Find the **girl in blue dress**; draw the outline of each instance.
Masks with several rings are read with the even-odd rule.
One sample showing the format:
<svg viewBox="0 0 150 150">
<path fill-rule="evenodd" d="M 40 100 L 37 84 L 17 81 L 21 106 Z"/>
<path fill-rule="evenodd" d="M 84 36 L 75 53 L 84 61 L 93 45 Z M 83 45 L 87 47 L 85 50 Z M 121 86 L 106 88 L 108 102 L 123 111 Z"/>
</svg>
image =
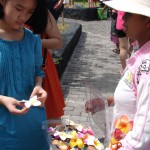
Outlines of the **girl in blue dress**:
<svg viewBox="0 0 150 150">
<path fill-rule="evenodd" d="M 46 22 L 47 11 L 46 4 L 45 0 L 1 0 L 0 3 L 0 150 L 49 150 L 49 146 L 44 133 L 42 129 L 42 123 L 46 118 L 45 109 L 43 106 L 45 101 L 47 97 L 47 93 L 43 90 L 42 85 L 42 78 L 44 77 L 44 73 L 41 69 L 42 62 L 42 58 L 41 49 L 42 49 L 41 40 L 39 36 L 34 34 L 29 30 L 23 27 L 24 23 L 28 20 L 30 23 L 30 18 L 35 15 L 39 14 L 37 19 L 37 23 L 39 18 L 41 22 Z M 39 101 L 41 101 L 41 107 L 34 107 L 26 108 L 20 101 L 24 99 L 27 100 L 36 95 L 37 95 Z M 46 25 L 45 27 L 40 24 L 36 27 L 42 30 L 36 29 L 41 32 L 45 32 Z"/>
</svg>

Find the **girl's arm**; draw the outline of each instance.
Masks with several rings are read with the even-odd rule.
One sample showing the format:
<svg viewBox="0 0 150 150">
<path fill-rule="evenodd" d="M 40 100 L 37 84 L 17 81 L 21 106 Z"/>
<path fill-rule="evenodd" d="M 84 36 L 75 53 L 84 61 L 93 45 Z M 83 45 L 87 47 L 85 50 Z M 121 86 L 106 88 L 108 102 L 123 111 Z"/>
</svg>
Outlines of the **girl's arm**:
<svg viewBox="0 0 150 150">
<path fill-rule="evenodd" d="M 58 49 L 62 48 L 63 44 L 62 39 L 62 37 L 59 30 L 57 26 L 57 24 L 54 18 L 50 12 L 49 11 L 49 15 L 47 27 L 45 33 L 48 38 L 49 39 L 42 39 L 42 46 L 43 48 L 52 49 Z"/>
<path fill-rule="evenodd" d="M 34 87 L 32 92 L 30 96 L 31 98 L 36 95 L 39 101 L 41 101 L 41 102 L 43 106 L 47 97 L 47 93 L 46 92 L 42 87 L 42 80 L 44 76 L 44 73 L 42 69 L 41 71 L 42 61 L 42 50 L 41 52 L 42 47 L 41 38 L 37 35 L 34 36 L 36 40 L 34 50 L 34 57 L 35 63 L 34 61 L 35 68 L 34 83 Z"/>
<path fill-rule="evenodd" d="M 35 78 L 35 86 L 41 86 L 42 88 L 42 79 L 43 81 L 42 77 L 39 76 Z"/>
</svg>

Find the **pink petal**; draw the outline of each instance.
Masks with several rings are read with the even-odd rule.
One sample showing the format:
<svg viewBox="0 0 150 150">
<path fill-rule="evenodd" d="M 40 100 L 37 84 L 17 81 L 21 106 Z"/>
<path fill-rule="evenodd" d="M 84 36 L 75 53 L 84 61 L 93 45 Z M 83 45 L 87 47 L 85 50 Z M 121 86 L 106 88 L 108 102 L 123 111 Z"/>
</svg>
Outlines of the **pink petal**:
<svg viewBox="0 0 150 150">
<path fill-rule="evenodd" d="M 88 129 L 87 131 L 90 135 L 94 135 L 94 131 L 92 129 Z"/>
<path fill-rule="evenodd" d="M 82 133 L 78 133 L 78 138 L 84 138 L 84 134 Z"/>
</svg>

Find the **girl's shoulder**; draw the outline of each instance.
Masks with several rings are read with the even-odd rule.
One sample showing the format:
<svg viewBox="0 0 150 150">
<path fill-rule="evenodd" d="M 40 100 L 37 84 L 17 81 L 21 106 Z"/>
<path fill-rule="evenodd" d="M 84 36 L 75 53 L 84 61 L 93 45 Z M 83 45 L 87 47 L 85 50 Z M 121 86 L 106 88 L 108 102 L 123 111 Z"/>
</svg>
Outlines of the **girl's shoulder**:
<svg viewBox="0 0 150 150">
<path fill-rule="evenodd" d="M 26 28 L 24 28 L 25 38 L 32 38 L 32 40 L 35 39 L 39 38 L 39 35 L 33 33 L 30 29 Z"/>
</svg>

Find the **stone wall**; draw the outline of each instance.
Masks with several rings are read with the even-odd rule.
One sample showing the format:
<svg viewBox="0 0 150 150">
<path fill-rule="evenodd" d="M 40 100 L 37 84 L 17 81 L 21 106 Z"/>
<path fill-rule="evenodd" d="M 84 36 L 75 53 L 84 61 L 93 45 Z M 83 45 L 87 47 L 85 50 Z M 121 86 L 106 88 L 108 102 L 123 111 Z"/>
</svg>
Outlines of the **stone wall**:
<svg viewBox="0 0 150 150">
<path fill-rule="evenodd" d="M 67 65 L 68 61 L 69 61 L 74 50 L 76 45 L 77 45 L 78 42 L 82 31 L 82 28 L 81 24 L 75 23 L 69 23 L 69 27 L 62 33 L 63 43 L 63 47 L 62 49 L 58 51 L 60 56 L 62 56 L 62 60 L 59 61 L 61 62 L 57 65 L 56 66 L 58 73 L 60 79 Z"/>
<path fill-rule="evenodd" d="M 67 18 L 77 19 L 87 21 L 98 20 L 97 13 L 97 8 L 64 8 L 64 17 Z"/>
</svg>

